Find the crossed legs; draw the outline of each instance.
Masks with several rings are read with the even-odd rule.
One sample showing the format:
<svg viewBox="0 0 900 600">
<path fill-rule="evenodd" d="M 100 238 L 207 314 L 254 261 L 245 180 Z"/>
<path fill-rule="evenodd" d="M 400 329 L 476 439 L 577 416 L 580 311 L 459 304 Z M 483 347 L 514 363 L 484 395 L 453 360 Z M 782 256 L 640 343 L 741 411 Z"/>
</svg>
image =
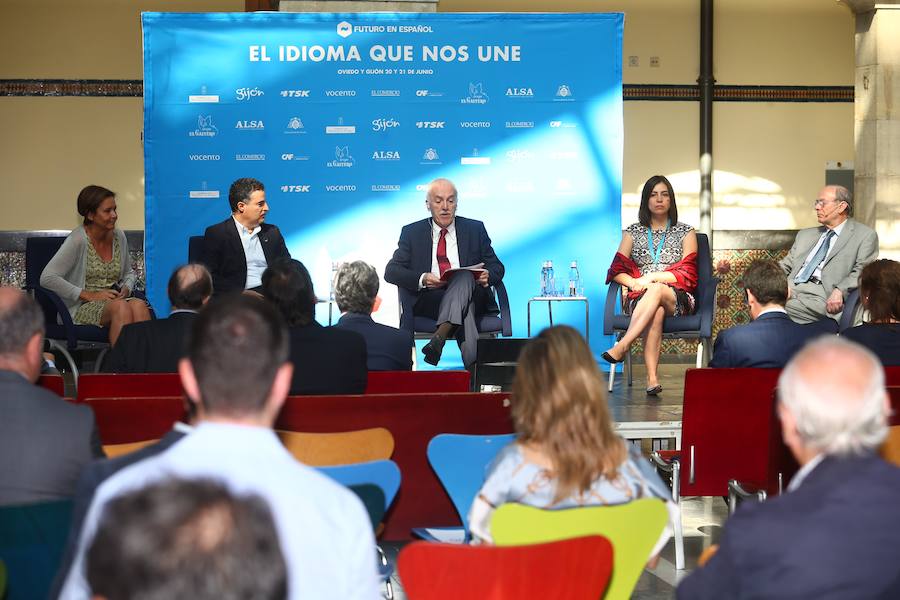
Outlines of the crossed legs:
<svg viewBox="0 0 900 600">
<path fill-rule="evenodd" d="M 115 345 L 123 327 L 128 324 L 141 321 L 149 320 L 150 316 L 149 309 L 146 303 L 140 300 L 135 300 L 129 301 L 125 299 L 116 299 L 107 303 L 101 315 L 100 325 L 109 328 L 110 344 Z"/>
<path fill-rule="evenodd" d="M 636 338 L 642 337 L 644 341 L 644 358 L 647 371 L 647 386 L 648 390 L 658 386 L 658 365 L 662 338 L 664 317 L 673 315 L 675 311 L 676 298 L 673 290 L 669 286 L 659 283 L 655 283 L 650 285 L 633 310 L 629 327 L 620 340 L 608 351 L 609 355 L 617 361 L 622 360 Z"/>
</svg>

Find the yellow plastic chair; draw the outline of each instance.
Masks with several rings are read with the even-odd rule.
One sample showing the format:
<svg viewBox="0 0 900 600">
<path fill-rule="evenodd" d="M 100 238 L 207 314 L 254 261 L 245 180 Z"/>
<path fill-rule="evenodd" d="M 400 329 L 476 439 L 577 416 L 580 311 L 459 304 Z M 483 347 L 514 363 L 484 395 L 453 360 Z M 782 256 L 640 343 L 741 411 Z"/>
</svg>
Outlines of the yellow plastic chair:
<svg viewBox="0 0 900 600">
<path fill-rule="evenodd" d="M 900 467 L 900 425 L 896 425 L 889 428 L 887 437 L 880 449 L 880 453 L 883 459 Z"/>
<path fill-rule="evenodd" d="M 491 531 L 495 544 L 503 546 L 539 543 L 598 534 L 608 538 L 613 543 L 613 570 L 611 579 L 604 598 L 608 600 L 627 600 L 638 580 L 668 520 L 668 512 L 663 501 L 655 498 L 644 498 L 623 505 L 583 507 L 557 510 L 546 510 L 519 504 L 505 504 L 499 507 L 492 516 Z"/>
<path fill-rule="evenodd" d="M 114 458 L 135 452 L 159 441 L 158 439 L 153 439 L 129 443 L 113 444 L 108 444 L 103 446 L 104 454 L 105 452 L 107 458 Z"/>
<path fill-rule="evenodd" d="M 394 439 L 390 431 L 384 428 L 380 427 L 353 431 L 329 433 L 313 433 L 276 430 L 277 435 L 288 451 L 299 461 L 310 466 L 335 466 L 390 459 L 394 449 Z"/>
</svg>

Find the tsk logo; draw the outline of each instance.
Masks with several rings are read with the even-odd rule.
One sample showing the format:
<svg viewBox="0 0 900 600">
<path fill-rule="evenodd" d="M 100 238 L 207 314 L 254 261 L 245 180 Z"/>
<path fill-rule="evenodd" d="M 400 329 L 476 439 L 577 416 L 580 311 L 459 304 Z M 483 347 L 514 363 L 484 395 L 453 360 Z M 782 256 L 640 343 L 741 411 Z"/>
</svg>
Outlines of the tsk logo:
<svg viewBox="0 0 900 600">
<path fill-rule="evenodd" d="M 198 124 L 196 129 L 188 134 L 191 137 L 215 137 L 219 131 L 212 121 L 212 115 L 205 116 L 201 114 L 198 118 Z"/>
<path fill-rule="evenodd" d="M 460 103 L 465 104 L 473 104 L 482 105 L 486 104 L 489 100 L 488 94 L 483 90 L 483 85 L 480 81 L 479 83 L 469 83 L 468 96 L 460 100 Z"/>
<path fill-rule="evenodd" d="M 350 154 L 348 145 L 343 147 L 335 146 L 335 160 L 329 161 L 325 164 L 328 168 L 349 168 L 354 166 L 354 159 Z"/>
<path fill-rule="evenodd" d="M 349 37 L 353 32 L 353 28 L 351 24 L 345 21 L 343 21 L 337 25 L 337 33 L 340 37 L 345 38 Z"/>
<path fill-rule="evenodd" d="M 242 101 L 264 96 L 264 92 L 257 87 L 252 88 L 248 88 L 240 88 L 236 90 L 236 98 L 238 101 Z"/>
<path fill-rule="evenodd" d="M 532 88 L 528 87 L 529 88 L 507 88 L 505 95 L 508 97 L 517 98 L 534 98 L 534 93 Z"/>
<path fill-rule="evenodd" d="M 238 120 L 235 125 L 235 129 L 239 130 L 250 131 L 260 131 L 264 130 L 264 124 L 262 120 Z"/>
<path fill-rule="evenodd" d="M 310 90 L 280 90 L 280 96 L 288 98 L 310 98 Z"/>
<path fill-rule="evenodd" d="M 309 193 L 311 185 L 282 185 L 280 188 L 283 193 Z"/>
<path fill-rule="evenodd" d="M 189 154 L 189 161 L 219 161 L 221 156 L 217 154 Z"/>
<path fill-rule="evenodd" d="M 438 121 L 420 121 L 416 123 L 416 127 L 422 129 L 443 129 L 445 126 L 445 121 L 436 122 Z"/>
<path fill-rule="evenodd" d="M 372 130 L 376 132 L 381 132 L 390 129 L 399 127 L 400 123 L 396 119 L 392 118 L 386 119 L 382 118 L 372 120 Z"/>
<path fill-rule="evenodd" d="M 372 160 L 383 161 L 395 161 L 400 160 L 400 155 L 399 151 L 374 151 L 372 155 Z"/>
</svg>

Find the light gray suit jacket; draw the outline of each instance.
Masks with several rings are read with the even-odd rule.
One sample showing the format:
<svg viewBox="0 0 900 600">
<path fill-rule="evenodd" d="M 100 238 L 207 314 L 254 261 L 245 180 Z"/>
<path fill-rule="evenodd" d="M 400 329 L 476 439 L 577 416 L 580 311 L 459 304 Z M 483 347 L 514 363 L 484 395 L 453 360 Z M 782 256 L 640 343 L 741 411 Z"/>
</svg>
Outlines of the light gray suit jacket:
<svg viewBox="0 0 900 600">
<path fill-rule="evenodd" d="M 877 233 L 869 227 L 853 219 L 849 218 L 834 244 L 823 265 L 821 279 L 826 297 L 836 288 L 840 290 L 846 302 L 848 290 L 857 288 L 859 276 L 863 267 L 877 258 L 878 252 L 878 240 Z M 788 277 L 789 286 L 793 286 L 793 279 L 801 269 L 805 260 L 826 229 L 824 226 L 799 230 L 794 243 L 788 254 L 780 263 Z"/>
</svg>

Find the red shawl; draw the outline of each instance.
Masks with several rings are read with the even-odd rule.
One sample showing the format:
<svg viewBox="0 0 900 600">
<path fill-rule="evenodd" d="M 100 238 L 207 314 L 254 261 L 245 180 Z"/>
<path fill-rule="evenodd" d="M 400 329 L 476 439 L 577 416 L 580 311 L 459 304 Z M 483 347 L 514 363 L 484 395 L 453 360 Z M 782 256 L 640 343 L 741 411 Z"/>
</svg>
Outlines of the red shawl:
<svg viewBox="0 0 900 600">
<path fill-rule="evenodd" d="M 697 252 L 689 254 L 679 261 L 667 267 L 665 271 L 673 274 L 676 279 L 675 283 L 668 284 L 673 287 L 691 293 L 695 291 L 698 279 L 696 262 Z M 640 269 L 632 259 L 617 252 L 609 269 L 607 275 L 606 283 L 609 284 L 615 276 L 624 273 L 636 279 L 641 277 Z M 638 298 L 643 292 L 628 291 L 628 299 Z"/>
</svg>

